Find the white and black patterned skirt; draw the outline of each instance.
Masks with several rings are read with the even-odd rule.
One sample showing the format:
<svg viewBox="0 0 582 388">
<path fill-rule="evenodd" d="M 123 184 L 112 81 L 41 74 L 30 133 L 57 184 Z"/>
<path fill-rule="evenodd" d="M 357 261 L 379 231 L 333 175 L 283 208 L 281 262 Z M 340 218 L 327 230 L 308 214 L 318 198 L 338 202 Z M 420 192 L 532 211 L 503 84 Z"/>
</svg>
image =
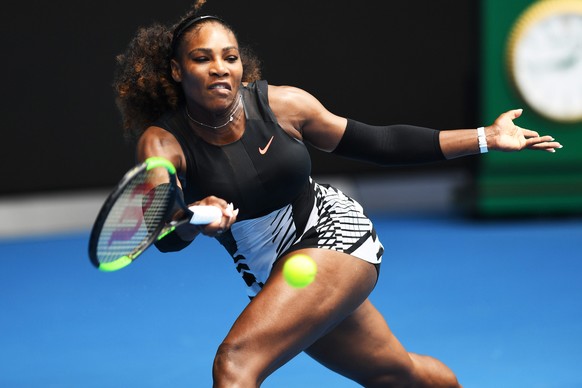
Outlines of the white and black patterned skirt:
<svg viewBox="0 0 582 388">
<path fill-rule="evenodd" d="M 378 266 L 381 262 L 384 249 L 369 218 L 364 213 L 359 203 L 332 186 L 312 183 L 315 198 L 310 212 L 300 212 L 308 215 L 308 220 L 297 220 L 296 216 L 300 213 L 292 208 L 301 204 L 288 205 L 262 217 L 236 222 L 232 227 L 227 236 L 221 236 L 220 241 L 231 253 L 237 270 L 241 275 L 247 286 L 247 294 L 251 299 L 259 292 L 269 276 L 274 263 L 281 257 L 292 251 L 305 248 L 313 248 L 328 249 L 349 254 Z M 298 232 L 297 225 L 304 225 L 303 230 Z"/>
</svg>

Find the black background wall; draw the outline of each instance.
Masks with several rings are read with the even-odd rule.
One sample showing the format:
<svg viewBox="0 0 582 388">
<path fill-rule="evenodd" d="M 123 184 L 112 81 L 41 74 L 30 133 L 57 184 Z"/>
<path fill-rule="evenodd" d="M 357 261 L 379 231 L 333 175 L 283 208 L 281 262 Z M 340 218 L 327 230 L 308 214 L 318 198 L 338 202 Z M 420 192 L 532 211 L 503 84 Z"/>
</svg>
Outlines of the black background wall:
<svg viewBox="0 0 582 388">
<path fill-rule="evenodd" d="M 478 123 L 477 103 L 478 47 L 478 2 L 464 0 L 346 1 L 209 0 L 204 10 L 225 18 L 237 29 L 241 40 L 253 47 L 263 61 L 263 75 L 270 83 L 298 86 L 314 94 L 333 112 L 373 124 L 405 123 L 441 128 L 475 127 Z M 4 13 L 0 36 L 2 50 L 1 71 L 2 76 L 0 160 L 2 164 L 0 195 L 61 190 L 81 190 L 109 187 L 134 163 L 133 145 L 126 142 L 121 135 L 120 117 L 115 108 L 111 86 L 115 55 L 122 51 L 138 27 L 156 22 L 171 24 L 192 4 L 188 1 L 133 0 L 88 2 L 64 1 L 22 1 L 11 5 L 14 11 Z M 384 168 L 342 160 L 314 151 L 314 174 L 364 174 L 397 173 L 411 174 L 436 168 L 466 168 L 472 158 L 416 168 Z"/>
</svg>

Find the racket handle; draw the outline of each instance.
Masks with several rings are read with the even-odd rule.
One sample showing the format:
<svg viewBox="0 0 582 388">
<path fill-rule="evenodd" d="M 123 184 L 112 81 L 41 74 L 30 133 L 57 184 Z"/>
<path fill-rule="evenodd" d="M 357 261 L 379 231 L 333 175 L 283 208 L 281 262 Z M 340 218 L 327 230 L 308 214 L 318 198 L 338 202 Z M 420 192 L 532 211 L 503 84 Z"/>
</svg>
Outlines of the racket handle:
<svg viewBox="0 0 582 388">
<path fill-rule="evenodd" d="M 220 219 L 222 216 L 222 210 L 215 206 L 195 205 L 189 207 L 189 210 L 193 212 L 193 214 L 189 222 L 195 225 L 203 225 L 208 224 Z"/>
</svg>

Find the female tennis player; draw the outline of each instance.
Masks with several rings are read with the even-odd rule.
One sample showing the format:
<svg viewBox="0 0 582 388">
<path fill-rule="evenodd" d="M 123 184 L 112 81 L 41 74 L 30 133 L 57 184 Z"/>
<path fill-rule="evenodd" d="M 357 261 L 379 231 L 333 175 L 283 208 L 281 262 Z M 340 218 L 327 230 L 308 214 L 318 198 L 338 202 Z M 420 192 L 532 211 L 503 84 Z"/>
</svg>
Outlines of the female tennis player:
<svg viewBox="0 0 582 388">
<path fill-rule="evenodd" d="M 478 129 L 438 130 L 404 125 L 373 126 L 331 113 L 312 94 L 295 87 L 270 85 L 261 79 L 257 59 L 240 45 L 232 28 L 216 16 L 197 16 L 201 1 L 172 28 L 158 24 L 140 29 L 123 54 L 118 56 L 118 67 L 114 84 L 126 131 L 137 136 L 137 152 L 140 162 L 151 156 L 164 156 L 176 166 L 186 204 L 215 205 L 223 209 L 223 218 L 204 227 L 186 225 L 156 244 L 161 251 L 183 250 L 199 233 L 216 238 L 230 254 L 247 287 L 250 300 L 219 347 L 213 364 L 214 387 L 254 387 L 302 351 L 328 368 L 366 387 L 406 386 L 423 387 L 458 387 L 457 378 L 447 366 L 432 357 L 406 352 L 368 298 L 377 281 L 384 248 L 360 205 L 337 189 L 311 180 L 311 162 L 305 143 L 340 156 L 389 165 L 433 162 L 488 151 L 518 151 L 528 148 L 553 152 L 562 146 L 552 138 L 517 126 L 514 122 L 522 112 L 516 109 L 501 114 L 491 125 Z M 291 288 L 282 277 L 282 265 L 290 256 L 300 253 L 310 256 L 319 266 L 315 282 L 304 288 Z"/>
</svg>

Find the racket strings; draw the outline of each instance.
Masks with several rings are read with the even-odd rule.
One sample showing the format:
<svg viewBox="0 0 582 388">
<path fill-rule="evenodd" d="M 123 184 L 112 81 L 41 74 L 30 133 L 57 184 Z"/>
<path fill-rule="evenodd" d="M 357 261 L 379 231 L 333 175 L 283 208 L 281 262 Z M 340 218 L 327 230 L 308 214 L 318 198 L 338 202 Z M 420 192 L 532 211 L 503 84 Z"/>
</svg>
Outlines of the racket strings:
<svg viewBox="0 0 582 388">
<path fill-rule="evenodd" d="M 97 248 L 97 255 L 99 262 L 104 263 L 114 261 L 123 256 L 132 256 L 139 252 L 153 237 L 158 231 L 159 226 L 163 224 L 166 214 L 171 203 L 170 199 L 173 194 L 168 172 L 164 169 L 158 168 L 149 171 L 145 170 L 133 177 L 124 188 L 108 215 L 103 225 Z"/>
</svg>

